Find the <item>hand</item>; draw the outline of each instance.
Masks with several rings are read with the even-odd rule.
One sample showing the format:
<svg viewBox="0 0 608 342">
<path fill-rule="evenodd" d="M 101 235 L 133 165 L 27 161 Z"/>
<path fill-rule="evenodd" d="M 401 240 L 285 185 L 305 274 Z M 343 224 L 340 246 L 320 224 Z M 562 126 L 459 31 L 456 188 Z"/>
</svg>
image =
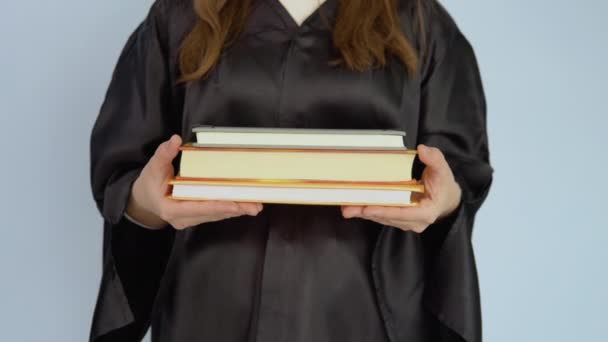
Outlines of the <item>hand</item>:
<svg viewBox="0 0 608 342">
<path fill-rule="evenodd" d="M 178 201 L 167 198 L 166 194 L 169 188 L 169 182 L 174 175 L 173 160 L 178 154 L 182 141 L 179 136 L 175 135 L 159 146 L 134 183 L 132 187 L 127 210 L 129 216 L 147 226 L 160 229 L 169 224 L 176 229 L 183 229 L 200 224 L 245 215 L 255 216 L 263 209 L 262 203 L 240 203 L 228 201 Z"/>
<path fill-rule="evenodd" d="M 407 231 L 422 232 L 430 225 L 441 219 L 450 215 L 458 207 L 462 195 L 460 186 L 455 180 L 452 172 L 443 154 L 438 148 L 430 147 L 420 144 L 418 148 L 419 159 L 426 165 L 422 175 L 421 180 L 425 188 L 425 194 L 415 193 L 413 198 L 419 202 L 419 206 L 407 207 L 363 206 L 342 206 L 342 214 L 346 218 L 360 217 Z"/>
</svg>

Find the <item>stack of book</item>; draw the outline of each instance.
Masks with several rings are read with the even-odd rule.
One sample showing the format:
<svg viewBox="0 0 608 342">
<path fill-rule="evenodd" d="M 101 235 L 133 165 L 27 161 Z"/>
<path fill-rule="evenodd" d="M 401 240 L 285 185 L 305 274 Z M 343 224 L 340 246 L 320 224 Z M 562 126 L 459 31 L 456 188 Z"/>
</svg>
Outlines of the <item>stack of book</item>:
<svg viewBox="0 0 608 342">
<path fill-rule="evenodd" d="M 223 200 L 251 202 L 324 205 L 373 205 L 408 206 L 417 204 L 412 199 L 413 192 L 424 192 L 424 186 L 412 178 L 412 168 L 417 151 L 405 148 L 403 140 L 405 132 L 385 130 L 358 130 L 251 128 L 203 126 L 194 129 L 197 143 L 188 143 L 181 147 L 180 174 L 170 182 L 173 188 L 169 197 L 180 200 Z"/>
</svg>

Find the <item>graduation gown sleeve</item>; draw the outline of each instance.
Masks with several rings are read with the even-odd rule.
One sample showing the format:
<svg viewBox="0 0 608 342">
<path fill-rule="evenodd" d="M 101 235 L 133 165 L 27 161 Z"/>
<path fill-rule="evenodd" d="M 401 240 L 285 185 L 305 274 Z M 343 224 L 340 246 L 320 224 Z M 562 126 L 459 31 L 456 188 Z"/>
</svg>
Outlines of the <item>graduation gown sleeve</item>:
<svg viewBox="0 0 608 342">
<path fill-rule="evenodd" d="M 446 27 L 438 33 L 442 36 L 433 44 L 422 86 L 421 111 L 418 142 L 438 148 L 443 152 L 462 190 L 462 199 L 456 211 L 448 217 L 430 226 L 422 236 L 428 260 L 428 282 L 425 298 L 427 305 L 440 321 L 463 339 L 470 342 L 481 342 L 481 320 L 478 281 L 471 241 L 474 217 L 488 193 L 492 180 L 493 170 L 489 162 L 488 138 L 486 128 L 486 104 L 476 58 L 470 44 L 446 13 L 443 21 Z"/>
<path fill-rule="evenodd" d="M 415 340 L 415 331 L 426 324 L 411 308 L 418 304 L 417 296 L 422 291 L 422 304 L 439 324 L 439 329 L 431 327 L 432 335 L 427 339 L 440 342 L 481 342 L 481 319 L 478 281 L 471 238 L 475 215 L 488 193 L 492 180 L 493 169 L 490 165 L 486 120 L 486 104 L 481 80 L 475 55 L 471 46 L 446 11 L 437 2 L 427 12 L 427 47 L 423 55 L 419 82 L 420 99 L 417 129 L 410 128 L 410 145 L 421 143 L 438 148 L 442 151 L 462 191 L 461 203 L 453 213 L 429 226 L 421 235 L 392 228 L 385 228 L 380 238 L 373 263 L 375 281 L 379 295 L 379 302 L 392 342 Z M 422 286 L 403 288 L 410 278 L 416 278 Z M 415 168 L 414 176 L 419 178 L 423 167 Z"/>
<path fill-rule="evenodd" d="M 178 124 L 172 101 L 172 74 L 167 61 L 166 33 L 163 28 L 163 3 L 156 0 L 147 16 L 129 38 L 121 53 L 99 114 L 92 131 L 90 143 L 92 193 L 104 220 L 103 271 L 90 337 L 92 341 L 111 341 L 134 340 L 143 333 L 147 327 L 152 306 L 168 256 L 173 232 L 169 229 L 152 231 L 138 225 L 124 216 L 132 184 L 159 144 L 177 131 Z"/>
</svg>

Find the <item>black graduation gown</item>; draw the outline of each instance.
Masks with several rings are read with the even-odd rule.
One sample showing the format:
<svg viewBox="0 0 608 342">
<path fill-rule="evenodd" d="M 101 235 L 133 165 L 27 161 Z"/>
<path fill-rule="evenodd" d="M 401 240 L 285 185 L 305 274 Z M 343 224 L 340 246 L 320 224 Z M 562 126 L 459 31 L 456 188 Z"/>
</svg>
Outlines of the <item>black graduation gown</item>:
<svg viewBox="0 0 608 342">
<path fill-rule="evenodd" d="M 258 0 L 241 39 L 224 51 L 217 66 L 206 79 L 186 87 L 176 82 L 178 75 L 176 64 L 179 46 L 195 19 L 190 0 L 157 0 L 146 18 L 130 37 L 118 61 L 91 138 L 91 171 L 93 195 L 104 220 L 103 274 L 91 332 L 92 341 L 131 341 L 140 339 L 151 322 L 155 341 L 211 340 L 216 341 L 481 341 L 481 322 L 478 284 L 471 239 L 474 218 L 490 187 L 493 170 L 489 163 L 485 99 L 473 49 L 444 9 L 433 1 L 426 1 L 423 9 L 427 36 L 419 75 L 408 76 L 405 67 L 393 58 L 385 68 L 356 72 L 327 65 L 332 53 L 329 24 L 335 16 L 338 0 L 328 0 L 299 27 L 277 0 Z M 158 145 L 175 133 L 192 141 L 191 128 L 199 124 L 227 126 L 395 129 L 406 131 L 405 144 L 412 149 L 420 142 L 441 148 L 463 191 L 462 202 L 451 216 L 430 226 L 422 235 L 359 219 L 343 219 L 337 206 L 267 205 L 258 217 L 239 217 L 177 232 L 173 230 L 149 231 L 123 218 L 131 185 Z M 412 1 L 402 0 L 399 11 L 405 33 L 421 48 Z M 415 176 L 420 177 L 421 167 L 416 167 Z"/>
</svg>

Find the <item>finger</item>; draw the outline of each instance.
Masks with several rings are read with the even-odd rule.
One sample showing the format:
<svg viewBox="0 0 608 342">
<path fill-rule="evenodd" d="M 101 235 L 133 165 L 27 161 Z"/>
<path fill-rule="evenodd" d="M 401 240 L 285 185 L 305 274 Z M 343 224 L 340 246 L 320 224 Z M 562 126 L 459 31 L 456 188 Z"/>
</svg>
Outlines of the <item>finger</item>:
<svg viewBox="0 0 608 342">
<path fill-rule="evenodd" d="M 170 139 L 166 141 L 159 145 L 154 154 L 151 160 L 151 162 L 158 166 L 166 166 L 171 164 L 173 160 L 177 156 L 179 152 L 179 148 L 182 143 L 181 137 L 177 135 L 173 135 Z"/>
<path fill-rule="evenodd" d="M 263 208 L 263 205 L 260 203 L 239 202 L 238 202 L 236 202 L 242 212 L 246 213 L 246 214 L 251 216 L 255 216 L 259 214 Z"/>
<path fill-rule="evenodd" d="M 432 206 L 425 203 L 429 203 L 423 199 L 420 206 L 412 207 L 394 207 L 372 206 L 367 206 L 363 211 L 363 217 L 378 218 L 400 221 L 425 222 L 431 223 L 435 221 L 437 217 L 436 209 Z"/>
<path fill-rule="evenodd" d="M 444 174 L 448 169 L 449 171 L 449 166 L 441 150 L 435 147 L 430 147 L 420 143 L 417 147 L 419 159 L 425 166 L 430 168 L 439 173 Z"/>
<path fill-rule="evenodd" d="M 380 224 L 389 226 L 393 226 L 393 222 L 389 220 L 380 218 L 366 218 L 364 219 L 369 220 Z"/>
<path fill-rule="evenodd" d="M 342 206 L 341 208 L 342 214 L 344 218 L 349 218 L 358 217 L 362 215 L 363 206 Z"/>
<path fill-rule="evenodd" d="M 403 230 L 408 231 L 420 232 L 424 231 L 425 228 L 429 226 L 429 224 L 425 222 L 413 221 L 391 220 L 389 220 L 391 226 L 397 227 Z"/>
<path fill-rule="evenodd" d="M 412 231 L 420 233 L 430 224 L 423 222 L 410 221 L 396 220 L 392 220 L 380 218 L 374 218 L 369 220 L 391 227 L 397 228 L 404 231 Z"/>
<path fill-rule="evenodd" d="M 186 218 L 194 218 L 204 216 L 244 214 L 236 203 L 228 201 L 179 201 L 165 198 L 161 206 L 161 216 L 164 220 L 169 221 Z"/>
<path fill-rule="evenodd" d="M 178 205 L 177 209 L 180 216 L 187 217 L 193 217 L 211 215 L 222 215 L 243 214 L 243 212 L 239 206 L 235 202 L 229 201 L 182 201 L 177 204 Z"/>
<path fill-rule="evenodd" d="M 236 214 L 232 215 L 210 215 L 191 218 L 185 218 L 179 219 L 172 223 L 173 227 L 178 230 L 181 230 L 197 226 L 206 223 L 215 222 L 224 220 L 235 217 L 242 216 L 242 214 Z"/>
</svg>

